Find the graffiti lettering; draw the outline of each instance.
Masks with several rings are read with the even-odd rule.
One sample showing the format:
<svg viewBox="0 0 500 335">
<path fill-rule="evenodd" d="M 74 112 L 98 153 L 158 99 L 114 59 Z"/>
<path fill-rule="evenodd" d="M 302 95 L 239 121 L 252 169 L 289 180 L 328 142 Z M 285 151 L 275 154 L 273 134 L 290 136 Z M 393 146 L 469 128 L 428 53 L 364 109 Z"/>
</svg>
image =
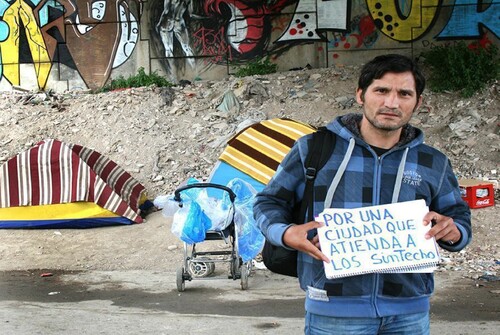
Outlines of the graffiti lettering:
<svg viewBox="0 0 500 335">
<path fill-rule="evenodd" d="M 36 0 L 32 1 L 16 0 L 10 3 L 0 0 L 0 75 L 12 85 L 21 85 L 21 63 L 33 63 L 38 89 L 45 89 L 54 61 L 67 62 L 69 66 L 76 69 L 88 87 L 95 89 L 102 87 L 110 75 L 111 69 L 125 62 L 130 56 L 135 47 L 139 34 L 137 20 L 139 14 L 133 14 L 129 8 L 128 1 L 133 2 L 137 0 L 102 0 L 91 2 L 84 0 Z M 65 45 L 65 52 L 57 49 L 59 45 Z M 71 28 L 65 30 L 65 24 Z M 96 50 L 91 54 L 88 50 Z"/>
<path fill-rule="evenodd" d="M 456 0 L 451 17 L 446 26 L 438 36 L 438 38 L 447 38 L 454 37 L 469 38 L 473 37 L 477 38 L 481 37 L 479 26 L 482 25 L 491 31 L 498 37 L 500 37 L 500 3 L 496 2 L 491 3 L 487 9 L 481 12 L 478 12 L 478 0 Z"/>
<path fill-rule="evenodd" d="M 411 6 L 409 10 L 403 10 L 398 0 L 368 0 L 366 1 L 369 12 L 373 19 L 378 29 L 387 36 L 392 39 L 402 42 L 410 42 L 419 38 L 429 30 L 437 12 L 440 0 L 432 0 L 426 1 L 426 6 L 422 5 L 423 0 L 417 0 L 411 1 Z"/>
<path fill-rule="evenodd" d="M 26 37 L 33 64 L 34 64 L 39 88 L 44 89 L 52 66 L 50 56 L 38 25 L 32 8 L 26 3 L 20 0 L 16 0 L 8 7 L 3 10 L 2 32 L 3 38 L 0 43 L 2 74 L 12 85 L 20 85 L 20 52 L 27 52 L 27 50 L 20 50 L 19 40 L 21 35 L 20 29 L 24 26 L 24 30 Z"/>
<path fill-rule="evenodd" d="M 201 50 L 202 55 L 211 56 L 212 62 L 217 62 L 222 61 L 223 57 L 227 56 L 230 61 L 231 59 L 231 49 L 225 42 L 224 37 L 223 30 L 215 31 L 203 28 L 193 34 L 194 40 L 194 46 Z M 209 61 L 205 58 L 205 62 Z"/>
</svg>

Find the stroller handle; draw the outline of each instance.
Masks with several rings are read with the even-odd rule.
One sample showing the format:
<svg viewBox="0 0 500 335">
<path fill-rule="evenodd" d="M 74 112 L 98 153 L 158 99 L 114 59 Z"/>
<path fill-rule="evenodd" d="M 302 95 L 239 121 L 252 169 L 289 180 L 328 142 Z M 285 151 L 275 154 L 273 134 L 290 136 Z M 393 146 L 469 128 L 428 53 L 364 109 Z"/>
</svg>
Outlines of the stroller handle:
<svg viewBox="0 0 500 335">
<path fill-rule="evenodd" d="M 211 183 L 194 183 L 192 184 L 186 185 L 179 188 L 175 190 L 174 195 L 174 201 L 180 202 L 181 200 L 180 193 L 188 189 L 195 188 L 215 188 L 220 189 L 227 192 L 229 194 L 230 200 L 233 204 L 237 195 L 229 188 L 225 186 L 217 184 Z"/>
</svg>

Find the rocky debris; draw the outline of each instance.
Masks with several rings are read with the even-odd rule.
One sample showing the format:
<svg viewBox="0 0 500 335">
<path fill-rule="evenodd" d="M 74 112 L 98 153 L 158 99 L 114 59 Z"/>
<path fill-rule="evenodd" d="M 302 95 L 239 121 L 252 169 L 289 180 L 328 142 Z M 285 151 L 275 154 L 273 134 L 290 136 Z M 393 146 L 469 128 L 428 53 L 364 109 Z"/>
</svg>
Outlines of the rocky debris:
<svg viewBox="0 0 500 335">
<path fill-rule="evenodd" d="M 64 93 L 15 91 L 1 93 L 0 108 L 0 163 L 44 139 L 53 138 L 90 147 L 115 161 L 146 186 L 150 198 L 172 193 L 181 183 L 190 177 L 206 180 L 230 137 L 252 123 L 275 117 L 287 117 L 318 126 L 324 125 L 338 115 L 361 110 L 355 102 L 355 89 L 359 68 L 355 67 L 304 70 L 241 78 L 232 77 L 218 81 L 198 81 L 171 88 L 143 87 L 96 94 L 77 92 Z M 496 185 L 498 203 L 498 168 L 500 145 L 499 95 L 500 87 L 497 82 L 467 100 L 454 93 L 424 93 L 424 103 L 411 122 L 425 131 L 427 143 L 436 147 L 449 156 L 458 177 L 488 180 Z M 498 268 L 498 244 L 492 243 L 469 249 L 461 253 L 445 255 L 441 271 L 466 269 L 477 279 L 484 275 L 496 276 Z"/>
<path fill-rule="evenodd" d="M 96 94 L 37 92 L 16 91 L 2 94 L 0 122 L 0 162 L 46 138 L 54 138 L 91 147 L 114 160 L 130 172 L 147 187 L 151 196 L 170 192 L 188 177 L 203 179 L 208 176 L 227 140 L 246 125 L 271 117 L 288 117 L 318 126 L 323 125 L 336 116 L 352 111 L 360 111 L 354 99 L 358 67 L 322 69 L 294 71 L 269 75 L 240 78 L 231 77 L 220 81 L 202 81 L 171 88 L 146 87 Z M 498 111 L 499 86 L 495 83 L 470 99 L 463 99 L 452 93 L 437 94 L 426 91 L 423 105 L 412 122 L 426 132 L 426 141 L 449 155 L 458 177 L 490 180 L 496 183 L 500 143 Z"/>
</svg>

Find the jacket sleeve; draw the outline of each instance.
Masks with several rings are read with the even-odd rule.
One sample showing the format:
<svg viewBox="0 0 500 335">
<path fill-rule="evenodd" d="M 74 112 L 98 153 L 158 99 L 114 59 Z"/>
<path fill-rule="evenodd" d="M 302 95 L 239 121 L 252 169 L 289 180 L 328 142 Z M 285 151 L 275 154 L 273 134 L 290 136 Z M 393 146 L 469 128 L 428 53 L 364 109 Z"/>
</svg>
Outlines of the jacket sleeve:
<svg viewBox="0 0 500 335">
<path fill-rule="evenodd" d="M 451 245 L 443 241 L 438 241 L 438 244 L 444 249 L 454 252 L 460 251 L 468 245 L 472 238 L 471 213 L 468 205 L 461 197 L 458 181 L 452 169 L 451 164 L 448 160 L 443 173 L 441 184 L 438 194 L 432 201 L 430 205 L 430 209 L 438 213 L 452 218 L 454 222 L 461 234 L 461 239 L 452 245 Z"/>
<path fill-rule="evenodd" d="M 304 187 L 304 170 L 300 152 L 300 147 L 301 138 L 295 144 L 280 164 L 275 174 L 266 187 L 260 192 L 256 196 L 253 209 L 256 223 L 261 231 L 272 244 L 285 247 L 282 240 L 282 237 L 285 231 L 293 222 L 293 210 L 296 204 L 299 200 L 297 195 L 302 194 Z"/>
</svg>

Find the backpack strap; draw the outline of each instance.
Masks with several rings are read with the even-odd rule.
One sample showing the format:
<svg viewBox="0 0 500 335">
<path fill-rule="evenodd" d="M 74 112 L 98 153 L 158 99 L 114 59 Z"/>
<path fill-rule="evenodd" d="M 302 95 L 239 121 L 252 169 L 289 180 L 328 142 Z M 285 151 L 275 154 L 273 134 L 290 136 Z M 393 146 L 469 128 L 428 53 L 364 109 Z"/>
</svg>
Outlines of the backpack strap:
<svg viewBox="0 0 500 335">
<path fill-rule="evenodd" d="M 299 224 L 304 223 L 305 215 L 309 207 L 308 221 L 313 220 L 314 184 L 314 180 L 318 171 L 325 165 L 333 152 L 335 144 L 336 135 L 322 126 L 319 130 L 312 134 L 312 138 L 308 143 L 308 152 L 304 164 L 306 171 L 306 179 L 304 193 L 300 207 L 297 203 L 294 208 L 293 215 L 294 223 Z M 262 256 L 264 263 L 269 270 L 279 274 L 297 277 L 297 251 L 284 248 L 272 245 L 266 238 L 262 252 Z"/>
<path fill-rule="evenodd" d="M 335 147 L 336 135 L 325 127 L 320 127 L 316 132 L 312 134 L 312 137 L 308 144 L 308 152 L 304 164 L 306 171 L 306 179 L 305 183 L 304 194 L 298 214 L 296 218 L 302 221 L 297 223 L 303 223 L 307 211 L 308 215 L 307 222 L 314 220 L 313 214 L 314 194 L 313 187 L 314 189 L 314 182 L 318 171 L 324 166 L 331 156 Z"/>
</svg>

